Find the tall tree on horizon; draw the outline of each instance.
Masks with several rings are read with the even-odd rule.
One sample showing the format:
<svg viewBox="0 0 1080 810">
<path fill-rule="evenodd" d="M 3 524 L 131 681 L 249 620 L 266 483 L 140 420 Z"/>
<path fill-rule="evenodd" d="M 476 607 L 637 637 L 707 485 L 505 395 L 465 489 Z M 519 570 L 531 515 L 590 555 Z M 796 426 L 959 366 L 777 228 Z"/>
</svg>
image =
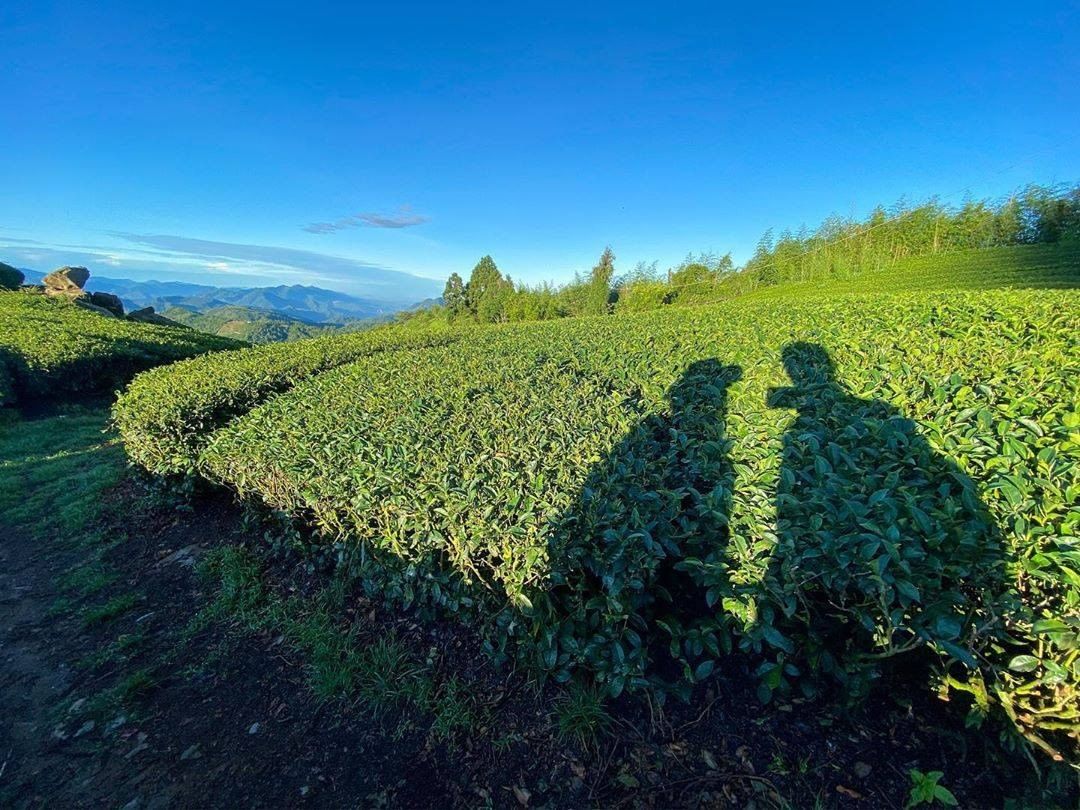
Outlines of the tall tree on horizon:
<svg viewBox="0 0 1080 810">
<path fill-rule="evenodd" d="M 465 312 L 468 308 L 468 304 L 466 296 L 466 288 L 461 276 L 457 273 L 453 271 L 447 281 L 442 296 L 444 305 L 451 314 L 456 316 Z"/>
<path fill-rule="evenodd" d="M 607 314 L 610 310 L 612 295 L 612 281 L 615 271 L 615 256 L 610 246 L 604 248 L 604 250 L 596 266 L 592 269 L 587 285 L 587 293 L 585 303 L 584 314 L 590 314 L 594 315 Z"/>
<path fill-rule="evenodd" d="M 469 281 L 465 288 L 465 297 L 469 309 L 481 322 L 494 322 L 504 320 L 507 301 L 513 291 L 513 284 L 509 276 L 504 277 L 490 255 L 485 255 L 479 261 L 472 271 Z"/>
</svg>

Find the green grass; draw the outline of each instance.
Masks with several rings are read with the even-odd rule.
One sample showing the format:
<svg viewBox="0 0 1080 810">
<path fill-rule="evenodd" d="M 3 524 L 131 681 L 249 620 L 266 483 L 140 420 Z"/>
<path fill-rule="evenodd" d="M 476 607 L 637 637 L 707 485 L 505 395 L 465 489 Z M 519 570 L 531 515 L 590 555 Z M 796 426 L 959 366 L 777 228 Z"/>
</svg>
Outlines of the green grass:
<svg viewBox="0 0 1080 810">
<path fill-rule="evenodd" d="M 611 727 L 611 717 L 604 705 L 604 697 L 595 689 L 576 683 L 570 686 L 565 693 L 557 702 L 555 708 L 556 725 L 560 738 L 565 742 L 572 742 L 586 749 L 592 748 L 600 736 Z"/>
<path fill-rule="evenodd" d="M 2 291 L 0 295 L 0 406 L 26 400 L 51 399 L 83 393 L 106 392 L 123 384 L 138 372 L 156 365 L 213 351 L 242 346 L 238 342 L 185 329 L 146 324 L 108 317 L 83 309 L 67 301 L 25 291 Z"/>
<path fill-rule="evenodd" d="M 100 691 L 89 698 L 80 711 L 80 715 L 93 718 L 110 719 L 123 710 L 130 711 L 140 699 L 157 686 L 157 681 L 150 669 L 140 668 L 123 676 L 116 684 Z"/>
<path fill-rule="evenodd" d="M 458 734 L 466 734 L 481 725 L 480 716 L 477 711 L 475 698 L 464 683 L 453 675 L 443 680 L 436 692 L 431 710 L 434 716 L 431 731 L 433 739 L 437 742 L 443 742 L 454 739 Z"/>
<path fill-rule="evenodd" d="M 76 566 L 66 572 L 57 579 L 57 584 L 62 590 L 72 592 L 83 597 L 92 595 L 104 589 L 114 582 L 116 578 L 115 572 L 109 571 L 100 561 L 92 561 Z"/>
<path fill-rule="evenodd" d="M 59 572 L 54 583 L 61 593 L 47 613 L 57 620 L 73 619 L 77 627 L 107 636 L 100 646 L 84 655 L 78 666 L 94 669 L 115 668 L 106 674 L 117 682 L 88 699 L 82 713 L 110 720 L 119 708 L 129 706 L 154 685 L 148 668 L 126 671 L 128 663 L 142 651 L 145 637 L 141 632 L 126 632 L 108 641 L 108 627 L 138 604 L 140 595 L 116 590 L 117 575 L 108 561 L 107 551 L 127 538 L 125 523 L 139 507 L 139 500 L 117 498 L 113 491 L 129 470 L 116 437 L 107 430 L 108 414 L 104 408 L 70 405 L 38 418 L 22 418 L 9 410 L 0 420 L 0 525 L 10 542 L 28 543 Z"/>
<path fill-rule="evenodd" d="M 332 581 L 315 599 L 283 598 L 266 587 L 260 563 L 249 552 L 237 547 L 224 547 L 213 550 L 199 565 L 200 574 L 214 590 L 215 598 L 195 616 L 185 633 L 189 638 L 213 623 L 227 623 L 245 632 L 271 632 L 282 635 L 290 646 L 304 654 L 309 685 L 313 693 L 322 700 L 356 699 L 376 716 L 386 719 L 397 716 L 400 726 L 411 722 L 400 710 L 407 707 L 431 718 L 430 733 L 434 742 L 446 742 L 479 726 L 482 715 L 477 698 L 455 677 L 438 678 L 433 661 L 421 659 L 394 635 L 362 636 L 357 626 L 341 623 L 343 596 L 341 581 Z"/>
<path fill-rule="evenodd" d="M 28 420 L 10 419 L 0 426 L 0 523 L 23 528 L 37 538 L 57 536 L 62 540 L 102 540 L 92 530 L 101 513 L 103 495 L 121 480 L 126 468 L 123 450 L 113 434 L 105 432 L 105 416 L 102 410 L 72 406 L 50 417 Z"/>
<path fill-rule="evenodd" d="M 110 665 L 123 665 L 135 655 L 145 644 L 147 639 L 145 634 L 140 632 L 122 634 L 112 641 L 89 654 L 79 661 L 79 666 L 94 670 Z"/>
<path fill-rule="evenodd" d="M 138 595 L 133 593 L 124 593 L 112 597 L 102 604 L 89 607 L 83 610 L 82 615 L 83 626 L 88 628 L 111 621 L 131 610 L 140 600 Z"/>
</svg>

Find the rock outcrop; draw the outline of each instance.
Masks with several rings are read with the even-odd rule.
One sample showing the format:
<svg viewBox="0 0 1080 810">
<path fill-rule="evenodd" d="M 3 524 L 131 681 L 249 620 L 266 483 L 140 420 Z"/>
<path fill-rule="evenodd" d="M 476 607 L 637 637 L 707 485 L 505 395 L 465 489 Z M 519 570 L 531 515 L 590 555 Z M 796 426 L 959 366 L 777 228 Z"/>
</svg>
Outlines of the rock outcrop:
<svg viewBox="0 0 1080 810">
<path fill-rule="evenodd" d="M 125 317 L 123 301 L 114 294 L 103 292 L 87 292 L 84 288 L 89 278 L 90 274 L 87 268 L 78 266 L 66 266 L 58 269 L 43 278 L 41 288 L 46 295 L 65 298 L 83 308 L 105 316 L 121 318 Z"/>
<path fill-rule="evenodd" d="M 23 283 L 25 279 L 24 274 L 16 268 L 1 262 L 0 263 L 0 290 L 17 290 Z"/>
<path fill-rule="evenodd" d="M 114 294 L 102 292 L 91 292 L 89 295 L 89 302 L 97 307 L 108 311 L 113 315 L 117 317 L 124 317 L 124 309 L 123 304 L 120 298 Z"/>
<path fill-rule="evenodd" d="M 42 282 L 47 296 L 62 296 L 72 299 L 79 298 L 85 295 L 84 287 L 90 274 L 86 267 L 66 266 L 60 268 L 44 277 Z"/>
<path fill-rule="evenodd" d="M 82 296 L 73 299 L 74 305 L 78 307 L 95 313 L 103 316 L 112 318 L 119 317 L 112 311 L 103 307 L 94 304 L 89 296 Z"/>
<path fill-rule="evenodd" d="M 155 312 L 154 307 L 151 306 L 132 311 L 125 317 L 129 320 L 179 328 L 189 329 L 190 327 L 167 318 Z"/>
<path fill-rule="evenodd" d="M 192 328 L 156 313 L 152 306 L 135 310 L 125 315 L 122 300 L 114 294 L 102 292 L 87 292 L 84 288 L 90 274 L 86 267 L 64 266 L 44 277 L 40 288 L 46 295 L 65 298 L 81 308 L 91 311 L 103 316 L 121 318 L 133 321 L 184 329 Z"/>
</svg>

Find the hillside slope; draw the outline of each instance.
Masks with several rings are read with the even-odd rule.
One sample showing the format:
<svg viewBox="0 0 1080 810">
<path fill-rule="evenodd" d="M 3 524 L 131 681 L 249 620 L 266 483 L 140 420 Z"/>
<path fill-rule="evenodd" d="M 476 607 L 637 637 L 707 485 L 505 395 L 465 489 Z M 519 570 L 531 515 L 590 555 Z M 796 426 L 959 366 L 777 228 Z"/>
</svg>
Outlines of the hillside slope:
<svg viewBox="0 0 1080 810">
<path fill-rule="evenodd" d="M 169 308 L 162 313 L 165 317 L 206 333 L 253 343 L 283 342 L 315 337 L 335 332 L 340 327 L 330 324 L 314 324 L 272 311 L 238 306 L 215 307 L 202 311 L 177 306 Z"/>
<path fill-rule="evenodd" d="M 329 323 L 339 323 L 386 314 L 405 306 L 382 303 L 312 286 L 300 285 L 282 286 L 274 287 L 239 289 L 220 288 L 206 293 L 168 301 L 168 303 L 204 311 L 221 306 L 233 306 L 274 312 L 301 321 L 314 324 Z"/>
<path fill-rule="evenodd" d="M 230 339 L 205 335 L 191 330 L 136 322 L 103 316 L 81 308 L 67 301 L 29 292 L 0 292 L 0 404 L 51 398 L 79 393 L 101 392 L 124 383 L 137 373 L 157 365 L 213 351 L 241 348 L 246 344 Z"/>
<path fill-rule="evenodd" d="M 1080 289 L 1080 242 L 1061 242 L 1050 244 L 1024 245 L 960 251 L 902 259 L 882 270 L 864 272 L 841 278 L 825 278 L 802 282 L 793 282 L 749 290 L 744 294 L 756 298 L 776 296 L 797 297 L 808 295 L 823 295 L 963 289 Z M 745 281 L 732 279 L 731 287 L 745 286 Z"/>
</svg>

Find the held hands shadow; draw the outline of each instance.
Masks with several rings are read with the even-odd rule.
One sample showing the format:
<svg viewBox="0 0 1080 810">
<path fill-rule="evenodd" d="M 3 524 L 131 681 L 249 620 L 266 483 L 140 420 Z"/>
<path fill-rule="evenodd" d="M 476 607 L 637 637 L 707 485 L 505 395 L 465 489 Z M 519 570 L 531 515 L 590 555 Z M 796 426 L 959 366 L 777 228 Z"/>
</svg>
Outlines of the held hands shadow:
<svg viewBox="0 0 1080 810">
<path fill-rule="evenodd" d="M 773 648 L 778 663 L 797 656 L 815 669 L 833 675 L 856 694 L 864 691 L 884 660 L 931 645 L 971 666 L 975 665 L 972 626 L 978 604 L 1004 598 L 1006 588 L 1002 537 L 970 478 L 950 460 L 933 450 L 910 419 L 882 400 L 856 398 L 836 378 L 833 362 L 823 347 L 810 343 L 789 343 L 781 357 L 793 385 L 769 391 L 768 405 L 796 409 L 797 415 L 784 437 L 776 504 L 777 542 L 758 593 L 758 626 L 749 635 Z M 772 673 L 770 689 L 789 685 L 782 665 Z"/>
<path fill-rule="evenodd" d="M 579 668 L 588 671 L 614 695 L 627 686 L 671 687 L 686 694 L 738 640 L 741 647 L 765 658 L 758 670 L 765 698 L 797 681 L 809 695 L 824 673 L 856 695 L 863 693 L 885 660 L 928 647 L 975 667 L 975 620 L 983 621 L 979 639 L 989 636 L 986 615 L 1000 616 L 1005 608 L 985 609 L 1006 592 L 1003 543 L 969 476 L 927 444 L 914 423 L 885 401 L 855 397 L 838 381 L 828 352 L 813 343 L 793 343 L 783 349 L 783 362 L 793 385 L 768 392 L 768 404 L 798 411 L 784 438 L 776 500 L 775 546 L 753 542 L 770 527 L 752 527 L 735 554 L 730 530 L 734 475 L 726 424 L 729 386 L 741 379 L 741 368 L 709 359 L 692 364 L 669 391 L 670 409 L 641 421 L 590 473 L 575 505 L 552 524 L 549 544 L 550 580 L 533 601 L 532 630 L 544 666 L 563 681 Z"/>
</svg>

